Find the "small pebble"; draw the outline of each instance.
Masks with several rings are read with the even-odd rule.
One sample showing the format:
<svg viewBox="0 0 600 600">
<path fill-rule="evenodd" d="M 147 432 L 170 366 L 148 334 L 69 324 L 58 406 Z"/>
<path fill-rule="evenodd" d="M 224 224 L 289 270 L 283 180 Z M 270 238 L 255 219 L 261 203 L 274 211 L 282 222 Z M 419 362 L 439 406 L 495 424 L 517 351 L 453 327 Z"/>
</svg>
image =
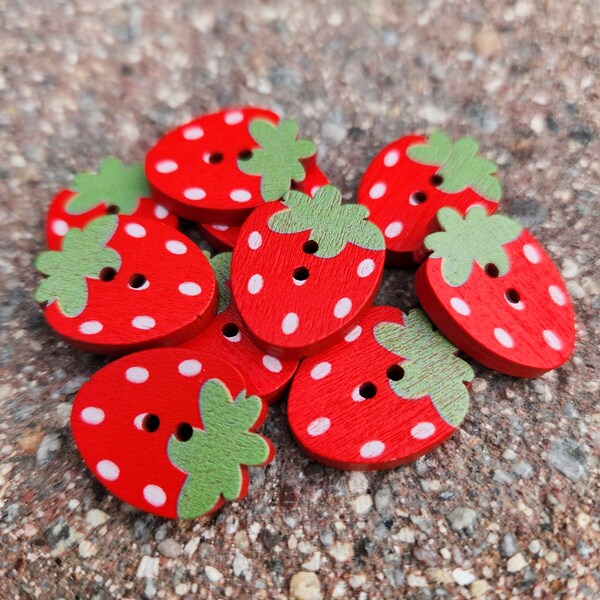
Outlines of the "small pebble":
<svg viewBox="0 0 600 600">
<path fill-rule="evenodd" d="M 407 583 L 409 587 L 424 588 L 428 587 L 428 584 L 426 578 L 415 574 L 409 574 L 407 578 Z"/>
<path fill-rule="evenodd" d="M 290 600 L 322 600 L 323 596 L 321 589 L 321 585 L 318 576 L 312 572 L 301 571 L 294 574 L 290 581 Z"/>
<path fill-rule="evenodd" d="M 182 546 L 177 542 L 171 538 L 167 538 L 162 541 L 158 544 L 158 551 L 164 556 L 170 558 L 175 558 L 181 555 L 183 551 Z"/>
<path fill-rule="evenodd" d="M 573 482 L 577 482 L 587 475 L 587 458 L 584 452 L 581 448 L 575 441 L 568 439 L 554 439 L 551 445 L 549 455 L 549 462 L 551 466 L 559 471 Z"/>
<path fill-rule="evenodd" d="M 452 571 L 452 576 L 454 580 L 458 585 L 465 586 L 472 584 L 475 579 L 475 575 L 470 572 L 460 568 L 457 568 Z"/>
<path fill-rule="evenodd" d="M 457 532 L 464 532 L 468 535 L 473 535 L 475 530 L 475 526 L 477 519 L 477 514 L 472 508 L 460 506 L 450 512 L 447 517 L 452 529 Z"/>
<path fill-rule="evenodd" d="M 390 486 L 385 485 L 380 488 L 375 495 L 375 506 L 377 511 L 381 514 L 386 512 L 391 502 L 392 498 L 392 494 Z"/>
<path fill-rule="evenodd" d="M 522 553 L 518 553 L 513 556 L 507 561 L 507 571 L 510 573 L 516 573 L 522 570 L 527 567 L 527 563 Z"/>
<path fill-rule="evenodd" d="M 236 577 L 240 576 L 244 572 L 250 568 L 250 563 L 248 559 L 242 554 L 237 551 L 232 564 L 233 572 Z"/>
<path fill-rule="evenodd" d="M 369 486 L 369 482 L 365 475 L 361 472 L 353 472 L 350 476 L 348 483 L 348 487 L 350 492 L 355 495 L 362 494 L 366 493 Z"/>
<path fill-rule="evenodd" d="M 97 527 L 104 524 L 109 518 L 108 514 L 99 509 L 90 509 L 86 514 L 86 520 L 89 525 L 93 528 Z"/>
<path fill-rule="evenodd" d="M 55 456 L 61 448 L 62 442 L 60 435 L 57 433 L 48 433 L 41 441 L 36 454 L 36 461 L 39 466 L 46 466 Z"/>
<path fill-rule="evenodd" d="M 498 34 L 494 29 L 484 28 L 475 34 L 473 38 L 473 47 L 476 53 L 484 58 L 488 58 L 498 53 L 501 46 L 500 38 Z"/>
<path fill-rule="evenodd" d="M 371 495 L 367 494 L 363 494 L 354 499 L 353 504 L 354 509 L 357 514 L 362 515 L 367 514 L 371 510 L 373 503 Z"/>
<path fill-rule="evenodd" d="M 529 551 L 533 554 L 539 554 L 539 553 L 541 549 L 541 545 L 539 541 L 534 539 L 529 543 L 528 547 Z"/>
<path fill-rule="evenodd" d="M 221 572 L 215 568 L 209 565 L 204 567 L 204 572 L 206 576 L 212 583 L 217 583 L 219 582 L 224 578 Z"/>
<path fill-rule="evenodd" d="M 477 579 L 471 584 L 470 588 L 470 592 L 473 598 L 478 598 L 484 596 L 489 589 L 489 583 L 484 579 Z"/>
<path fill-rule="evenodd" d="M 353 548 L 351 544 L 347 543 L 340 542 L 336 542 L 328 551 L 329 555 L 333 557 L 336 561 L 341 562 L 345 562 L 352 558 L 354 554 Z"/>
<path fill-rule="evenodd" d="M 500 545 L 500 551 L 501 555 L 505 558 L 509 558 L 513 556 L 519 551 L 518 544 L 516 537 L 512 533 L 508 533 L 503 536 Z"/>
<path fill-rule="evenodd" d="M 82 540 L 79 545 L 78 553 L 81 558 L 89 558 L 95 555 L 97 551 L 97 547 L 91 542 L 87 540 Z"/>
</svg>

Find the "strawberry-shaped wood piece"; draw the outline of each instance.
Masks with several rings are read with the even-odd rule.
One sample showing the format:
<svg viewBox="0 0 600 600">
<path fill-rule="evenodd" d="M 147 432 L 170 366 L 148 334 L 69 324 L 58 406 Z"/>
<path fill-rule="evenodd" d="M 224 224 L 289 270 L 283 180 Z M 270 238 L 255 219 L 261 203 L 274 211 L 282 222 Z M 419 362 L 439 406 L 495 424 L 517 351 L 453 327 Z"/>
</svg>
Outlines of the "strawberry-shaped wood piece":
<svg viewBox="0 0 600 600">
<path fill-rule="evenodd" d="M 291 120 L 279 121 L 279 117 L 271 111 L 254 108 L 243 108 L 223 111 L 201 117 L 176 129 L 163 137 L 149 152 L 146 159 L 145 170 L 153 192 L 153 197 L 181 216 L 201 223 L 240 224 L 253 209 L 267 202 L 280 199 L 292 184 L 304 181 L 307 170 L 316 165 L 316 146 L 309 140 L 298 139 L 298 124 Z"/>
<path fill-rule="evenodd" d="M 443 207 L 453 207 L 463 215 L 472 205 L 483 206 L 489 215 L 494 212 L 501 197 L 501 186 L 495 176 L 497 167 L 494 163 L 477 155 L 478 145 L 474 139 L 463 138 L 454 143 L 444 133 L 436 132 L 427 137 L 412 135 L 401 138 L 388 145 L 374 159 L 363 176 L 359 186 L 358 201 L 369 208 L 372 220 L 384 233 L 387 250 L 386 264 L 393 266 L 411 266 L 425 258 L 416 252 L 421 246 L 426 235 L 434 230 L 436 212 Z"/>
<path fill-rule="evenodd" d="M 425 246 L 431 253 L 416 273 L 416 290 L 421 304 L 432 320 L 449 339 L 468 355 L 492 369 L 518 377 L 535 377 L 564 363 L 573 351 L 575 334 L 573 309 L 563 281 L 556 267 L 534 237 L 517 223 L 502 215 L 488 216 L 484 208 L 477 206 L 468 211 L 464 218 L 454 210 L 446 208 L 439 211 L 437 219 L 442 230 L 426 237 Z"/>
<path fill-rule="evenodd" d="M 335 187 L 327 185 L 317 190 L 314 199 L 298 191 L 287 192 L 284 201 L 274 202 L 255 210 L 242 227 L 232 258 L 232 291 L 238 310 L 258 344 L 272 355 L 285 358 L 300 358 L 321 352 L 342 339 L 345 333 L 369 308 L 377 292 L 382 274 L 385 255 L 383 236 L 377 227 L 367 219 L 368 211 L 363 205 L 343 204 L 341 193 Z"/>
<path fill-rule="evenodd" d="M 163 206 L 152 200 L 149 186 L 140 163 L 126 166 L 116 157 L 107 157 L 101 162 L 97 173 L 86 173 L 76 175 L 70 188 L 60 191 L 53 199 L 49 208 L 46 223 L 46 236 L 48 248 L 52 250 L 61 250 L 65 234 L 72 228 L 83 228 L 94 219 L 107 214 L 120 214 L 133 215 L 137 218 L 157 220 L 176 228 L 179 220 Z"/>
<path fill-rule="evenodd" d="M 111 363 L 96 373 L 80 390 L 73 405 L 71 423 L 74 438 L 85 462 L 101 483 L 122 500 L 140 509 L 168 518 L 190 519 L 211 513 L 221 507 L 226 500 L 239 500 L 246 495 L 248 487 L 248 466 L 265 465 L 273 459 L 273 444 L 255 432 L 266 418 L 267 406 L 259 397 L 246 394 L 243 377 L 234 366 L 218 357 L 188 350 L 170 348 L 149 350 L 129 355 Z"/>
<path fill-rule="evenodd" d="M 106 354 L 120 354 L 151 347 L 178 344 L 199 333 L 212 320 L 218 301 L 217 285 L 212 268 L 200 250 L 185 236 L 173 228 L 159 222 L 109 214 L 92 221 L 83 229 L 73 228 L 65 235 L 62 251 L 46 251 L 37 258 L 36 266 L 46 277 L 36 291 L 35 298 L 43 306 L 46 319 L 50 326 L 68 342 L 83 349 Z"/>
<path fill-rule="evenodd" d="M 246 381 L 248 392 L 259 396 L 269 403 L 275 402 L 287 388 L 298 366 L 298 361 L 280 359 L 266 353 L 256 346 L 233 301 L 230 289 L 230 275 L 231 253 L 222 253 L 209 260 L 215 272 L 219 288 L 220 299 L 217 314 L 206 329 L 180 346 L 185 348 L 200 350 L 220 356 L 238 367 L 243 374 Z"/>
<path fill-rule="evenodd" d="M 326 352 L 303 361 L 293 381 L 287 408 L 288 419 L 293 434 L 307 454 L 326 465 L 344 469 L 371 470 L 390 468 L 413 460 L 430 451 L 453 434 L 466 415 L 469 403 L 467 385 L 472 381 L 474 374 L 469 364 L 456 356 L 457 350 L 430 322 L 421 310 L 412 310 L 406 316 L 398 309 L 385 306 L 374 306 L 357 326 L 348 333 L 343 341 Z"/>
<path fill-rule="evenodd" d="M 234 247 L 242 225 L 212 224 L 203 224 L 199 223 L 198 227 L 203 237 L 215 248 L 222 251 L 231 251 Z M 300 183 L 292 182 L 292 188 L 308 194 L 313 197 L 318 189 L 329 182 L 324 173 L 315 165 L 307 168 L 305 179 Z"/>
</svg>

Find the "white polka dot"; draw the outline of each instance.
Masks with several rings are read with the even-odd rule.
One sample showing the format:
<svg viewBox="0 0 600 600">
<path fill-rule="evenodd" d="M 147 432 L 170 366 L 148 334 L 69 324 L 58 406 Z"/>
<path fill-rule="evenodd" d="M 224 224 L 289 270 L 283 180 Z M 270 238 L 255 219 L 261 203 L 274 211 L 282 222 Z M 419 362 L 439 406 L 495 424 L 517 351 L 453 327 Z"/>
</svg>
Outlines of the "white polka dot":
<svg viewBox="0 0 600 600">
<path fill-rule="evenodd" d="M 196 140 L 202 138 L 204 135 L 204 131 L 200 126 L 191 125 L 193 126 L 186 127 L 183 131 L 183 137 L 188 140 Z"/>
<path fill-rule="evenodd" d="M 105 413 L 101 408 L 95 407 L 87 407 L 81 411 L 81 418 L 84 422 L 88 424 L 95 425 L 99 424 L 103 422 L 105 418 Z"/>
<path fill-rule="evenodd" d="M 178 169 L 178 165 L 175 161 L 171 160 L 163 160 L 158 162 L 155 166 L 156 170 L 160 173 L 166 174 L 174 172 Z"/>
<path fill-rule="evenodd" d="M 567 301 L 566 297 L 563 291 L 559 287 L 555 285 L 551 285 L 548 289 L 549 294 L 551 298 L 554 303 L 560 306 L 564 306 Z"/>
<path fill-rule="evenodd" d="M 374 458 L 381 455 L 385 449 L 385 444 L 378 440 L 374 440 L 366 443 L 360 448 L 360 455 L 364 458 Z"/>
<path fill-rule="evenodd" d="M 393 149 L 386 153 L 384 160 L 384 165 L 387 167 L 391 167 L 395 166 L 398 162 L 400 155 L 399 150 Z"/>
<path fill-rule="evenodd" d="M 318 186 L 313 186 L 310 191 L 310 194 L 313 198 L 317 192 L 321 187 L 321 186 L 316 185 Z"/>
<path fill-rule="evenodd" d="M 361 395 L 360 390 L 360 386 L 357 386 L 352 392 L 351 396 L 354 401 L 357 402 L 362 402 L 364 401 L 368 399 Z"/>
<path fill-rule="evenodd" d="M 103 324 L 98 321 L 87 321 L 79 325 L 79 331 L 84 334 L 89 335 L 97 334 L 103 330 Z"/>
<path fill-rule="evenodd" d="M 96 468 L 99 475 L 104 479 L 109 481 L 113 481 L 117 480 L 120 474 L 120 470 L 118 466 L 113 462 L 109 460 L 102 460 L 97 463 Z"/>
<path fill-rule="evenodd" d="M 187 251 L 187 246 L 183 243 L 179 241 L 175 240 L 168 240 L 165 245 L 167 250 L 172 253 L 178 255 L 184 255 Z"/>
<path fill-rule="evenodd" d="M 534 245 L 530 244 L 525 244 L 523 247 L 523 252 L 526 258 L 530 263 L 535 264 L 539 263 L 542 259 L 542 258 L 538 250 Z"/>
<path fill-rule="evenodd" d="M 179 292 L 187 296 L 196 296 L 200 294 L 202 290 L 201 291 L 201 286 L 194 282 L 183 282 L 178 287 Z"/>
<path fill-rule="evenodd" d="M 362 326 L 358 325 L 352 329 L 344 338 L 346 342 L 352 342 L 356 340 L 361 335 L 362 331 Z"/>
<path fill-rule="evenodd" d="M 412 437 L 422 440 L 430 437 L 434 435 L 436 429 L 433 423 L 429 422 L 421 422 L 412 427 L 411 432 Z"/>
<path fill-rule="evenodd" d="M 329 418 L 325 417 L 321 417 L 314 420 L 308 425 L 307 429 L 307 433 L 311 436 L 315 437 L 321 435 L 327 431 L 331 427 L 331 422 Z"/>
<path fill-rule="evenodd" d="M 236 189 L 231 191 L 230 198 L 235 201 L 242 203 L 247 202 L 253 197 L 249 191 L 242 189 Z"/>
<path fill-rule="evenodd" d="M 234 125 L 239 123 L 244 120 L 244 116 L 242 112 L 238 111 L 233 111 L 225 114 L 224 120 L 226 124 L 230 125 Z"/>
<path fill-rule="evenodd" d="M 181 362 L 178 366 L 178 370 L 181 375 L 188 377 L 196 376 L 201 372 L 202 368 L 201 362 L 195 359 L 188 359 Z"/>
<path fill-rule="evenodd" d="M 145 486 L 143 490 L 143 495 L 147 502 L 153 506 L 158 507 L 163 506 L 166 502 L 166 494 L 162 488 L 154 484 L 150 484 Z"/>
<path fill-rule="evenodd" d="M 259 248 L 262 244 L 262 238 L 261 234 L 257 231 L 254 231 L 249 235 L 248 240 L 248 245 L 250 249 L 255 250 Z"/>
<path fill-rule="evenodd" d="M 320 380 L 329 375 L 332 369 L 332 365 L 328 362 L 321 362 L 313 367 L 310 373 L 312 379 L 316 380 Z"/>
<path fill-rule="evenodd" d="M 346 317 L 350 312 L 352 308 L 352 302 L 349 298 L 346 297 L 339 299 L 334 308 L 334 316 L 339 319 Z"/>
<path fill-rule="evenodd" d="M 137 415 L 134 419 L 134 426 L 139 430 L 143 430 L 143 426 L 144 420 L 148 413 L 142 413 Z"/>
<path fill-rule="evenodd" d="M 132 237 L 137 238 L 142 238 L 146 236 L 146 229 L 142 225 L 135 223 L 128 223 L 125 227 L 126 233 Z"/>
<path fill-rule="evenodd" d="M 375 263 L 371 258 L 365 259 L 360 262 L 357 269 L 357 273 L 359 277 L 363 278 L 368 276 L 374 272 L 375 268 Z"/>
<path fill-rule="evenodd" d="M 277 358 L 270 355 L 264 355 L 262 359 L 262 363 L 267 370 L 274 373 L 278 373 L 282 371 L 283 367 L 281 361 Z"/>
<path fill-rule="evenodd" d="M 457 297 L 453 297 L 450 301 L 450 304 L 455 311 L 459 314 L 465 316 L 469 316 L 471 312 L 469 305 L 462 299 Z"/>
<path fill-rule="evenodd" d="M 261 291 L 264 284 L 263 277 L 259 274 L 255 274 L 250 277 L 247 287 L 249 293 L 253 295 L 257 294 Z"/>
<path fill-rule="evenodd" d="M 511 348 L 514 347 L 514 342 L 512 338 L 509 333 L 505 330 L 498 327 L 494 329 L 494 335 L 498 342 L 503 346 L 507 348 Z"/>
<path fill-rule="evenodd" d="M 403 229 L 403 223 L 396 221 L 388 224 L 384 232 L 385 237 L 390 238 L 394 238 L 400 235 Z"/>
<path fill-rule="evenodd" d="M 549 330 L 544 330 L 543 335 L 544 339 L 549 346 L 553 349 L 557 351 L 561 350 L 563 346 L 561 341 L 557 335 L 553 331 Z"/>
<path fill-rule="evenodd" d="M 143 383 L 147 381 L 149 377 L 149 371 L 145 368 L 137 366 L 127 368 L 125 375 L 127 380 L 132 383 L 138 384 Z"/>
<path fill-rule="evenodd" d="M 52 222 L 52 231 L 57 235 L 63 237 L 69 230 L 69 226 L 67 222 L 61 219 L 58 219 Z"/>
<path fill-rule="evenodd" d="M 382 182 L 378 182 L 370 188 L 369 195 L 371 199 L 378 199 L 382 197 L 385 193 L 387 189 L 386 184 Z"/>
<path fill-rule="evenodd" d="M 282 330 L 284 334 L 288 335 L 294 333 L 297 329 L 299 325 L 299 316 L 295 313 L 290 312 L 284 318 L 282 322 Z"/>
<path fill-rule="evenodd" d="M 145 315 L 141 315 L 135 317 L 132 321 L 132 326 L 137 329 L 144 330 L 149 330 L 155 327 L 156 323 L 155 319 L 149 316 Z"/>
<path fill-rule="evenodd" d="M 156 205 L 154 212 L 156 218 L 161 219 L 161 220 L 166 218 L 169 214 L 169 212 L 164 206 L 160 205 Z"/>
<path fill-rule="evenodd" d="M 197 187 L 192 187 L 184 190 L 183 194 L 186 199 L 190 200 L 195 201 L 204 199 L 206 197 L 206 193 L 204 189 Z"/>
<path fill-rule="evenodd" d="M 230 228 L 229 227 L 228 225 L 220 224 L 214 224 L 210 226 L 217 231 L 226 231 Z"/>
</svg>

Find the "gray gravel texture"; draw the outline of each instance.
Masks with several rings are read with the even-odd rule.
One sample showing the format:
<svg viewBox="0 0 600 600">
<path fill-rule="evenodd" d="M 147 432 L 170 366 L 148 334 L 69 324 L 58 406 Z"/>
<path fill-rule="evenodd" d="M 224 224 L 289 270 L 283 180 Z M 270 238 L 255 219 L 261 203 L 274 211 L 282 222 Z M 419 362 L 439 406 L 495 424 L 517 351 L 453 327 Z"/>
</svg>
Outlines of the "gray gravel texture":
<svg viewBox="0 0 600 600">
<path fill-rule="evenodd" d="M 598 503 L 599 366 L 600 35 L 600 3 L 595 0 L 388 0 L 258 1 L 0 0 L 0 274 L 2 291 L 0 349 L 0 598 L 232 598 L 247 599 L 531 597 L 599 598 L 600 592 Z M 196 115 L 219 107 L 249 103 L 269 107 L 299 120 L 303 134 L 318 141 L 321 166 L 349 199 L 355 195 L 360 176 L 378 149 L 401 134 L 443 128 L 453 136 L 472 135 L 480 139 L 486 155 L 499 163 L 506 192 L 503 210 L 532 229 L 562 269 L 577 310 L 578 343 L 571 362 L 536 380 L 518 380 L 477 366 L 470 413 L 459 433 L 433 453 L 409 466 L 381 473 L 353 474 L 325 468 L 305 457 L 294 444 L 286 425 L 284 401 L 273 409 L 264 428 L 279 451 L 273 466 L 255 471 L 247 500 L 229 505 L 210 521 L 170 522 L 139 513 L 106 493 L 85 468 L 70 437 L 68 420 L 74 393 L 106 360 L 70 348 L 51 334 L 31 296 L 37 280 L 31 260 L 43 247 L 44 212 L 52 193 L 68 183 L 73 172 L 91 170 L 101 157 L 114 152 L 127 161 L 141 160 L 158 135 Z M 412 271 L 388 271 L 377 301 L 406 309 L 416 304 Z"/>
</svg>

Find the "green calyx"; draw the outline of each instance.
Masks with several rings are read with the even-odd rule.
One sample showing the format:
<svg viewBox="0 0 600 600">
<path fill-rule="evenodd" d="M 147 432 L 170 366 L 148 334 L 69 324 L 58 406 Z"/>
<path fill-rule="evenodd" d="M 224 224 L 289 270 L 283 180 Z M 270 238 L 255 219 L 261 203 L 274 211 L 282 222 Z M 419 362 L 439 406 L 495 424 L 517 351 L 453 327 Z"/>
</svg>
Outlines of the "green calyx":
<svg viewBox="0 0 600 600">
<path fill-rule="evenodd" d="M 118 225 L 118 216 L 105 216 L 94 220 L 84 229 L 71 228 L 64 238 L 62 251 L 47 251 L 39 255 L 35 263 L 38 271 L 47 276 L 38 287 L 35 293 L 36 302 L 52 304 L 56 300 L 63 314 L 68 317 L 75 317 L 82 313 L 87 304 L 88 294 L 87 278 L 99 279 L 101 271 L 106 268 L 120 269 L 121 258 L 118 252 L 106 245 L 113 235 Z"/>
<path fill-rule="evenodd" d="M 389 380 L 392 390 L 401 398 L 413 400 L 429 396 L 441 418 L 453 427 L 457 427 L 465 417 L 469 404 L 468 391 L 464 383 L 472 381 L 475 375 L 469 364 L 453 354 L 458 350 L 438 331 L 434 331 L 431 323 L 423 311 L 415 309 L 409 312 L 403 326 L 397 323 L 385 322 L 377 324 L 374 329 L 375 338 L 382 347 L 402 358 L 401 366 L 405 375 L 398 381 Z"/>
<path fill-rule="evenodd" d="M 411 145 L 407 151 L 408 156 L 413 160 L 419 163 L 439 167 L 436 174 L 442 177 L 443 181 L 438 188 L 449 194 L 457 193 L 470 188 L 486 200 L 497 202 L 501 199 L 502 193 L 501 185 L 494 176 L 498 167 L 491 161 L 476 155 L 479 147 L 477 142 L 471 138 L 463 138 L 454 143 L 443 133 L 437 132 L 430 134 L 425 143 Z"/>
<path fill-rule="evenodd" d="M 260 148 L 253 150 L 251 158 L 247 160 L 238 159 L 238 166 L 241 171 L 247 174 L 261 176 L 261 195 L 264 201 L 271 201 L 280 199 L 290 188 L 292 181 L 300 182 L 304 180 L 306 173 L 300 159 L 306 159 L 316 153 L 316 146 L 311 140 L 297 139 L 298 133 L 298 125 L 296 121 L 290 120 L 285 120 L 276 125 L 262 119 L 254 119 L 249 126 L 249 131 Z"/>
<path fill-rule="evenodd" d="M 437 219 L 443 230 L 429 235 L 425 239 L 425 247 L 433 251 L 429 258 L 442 258 L 441 270 L 443 279 L 452 287 L 462 286 L 470 277 L 474 263 L 478 263 L 482 269 L 489 264 L 495 265 L 500 276 L 506 274 L 509 269 L 509 260 L 504 246 L 518 238 L 522 230 L 519 224 L 504 215 L 488 215 L 482 206 L 473 206 L 463 219 L 458 212 L 449 208 L 441 208 L 437 214 Z"/>
<path fill-rule="evenodd" d="M 244 390 L 233 400 L 228 388 L 218 379 L 210 379 L 204 383 L 200 392 L 199 409 L 204 429 L 194 428 L 191 438 L 186 441 L 180 441 L 173 435 L 169 440 L 167 451 L 172 463 L 187 474 L 178 502 L 178 517 L 183 518 L 193 518 L 207 513 L 215 507 L 222 496 L 227 500 L 237 500 L 243 492 L 243 478 L 242 465 L 255 466 L 266 464 L 271 454 L 270 446 L 264 438 L 250 430 L 262 414 L 262 400 L 256 396 L 246 396 Z"/>
<path fill-rule="evenodd" d="M 384 250 L 385 242 L 382 234 L 376 225 L 367 220 L 369 212 L 365 206 L 358 204 L 342 204 L 342 196 L 339 190 L 332 185 L 320 187 L 313 198 L 299 191 L 290 191 L 285 194 L 283 201 L 287 208 L 272 215 L 268 223 L 269 228 L 276 233 L 291 234 L 311 230 L 310 240 L 317 242 L 319 247 L 314 256 L 322 258 L 331 258 L 340 254 L 348 242 L 369 250 Z"/>
<path fill-rule="evenodd" d="M 218 315 L 227 309 L 231 302 L 231 291 L 228 283 L 230 280 L 230 270 L 232 255 L 231 251 L 218 254 L 211 258 L 209 253 L 205 252 L 205 254 L 209 260 L 214 272 L 218 286 L 219 296 L 219 302 L 217 312 Z"/>
<path fill-rule="evenodd" d="M 115 157 L 107 157 L 101 162 L 97 173 L 88 173 L 76 175 L 71 189 L 77 194 L 67 203 L 66 210 L 69 214 L 76 215 L 85 213 L 100 205 L 113 206 L 117 207 L 119 214 L 133 214 L 138 207 L 140 198 L 150 196 L 150 189 L 141 164 L 134 164 L 128 167 Z"/>
</svg>

